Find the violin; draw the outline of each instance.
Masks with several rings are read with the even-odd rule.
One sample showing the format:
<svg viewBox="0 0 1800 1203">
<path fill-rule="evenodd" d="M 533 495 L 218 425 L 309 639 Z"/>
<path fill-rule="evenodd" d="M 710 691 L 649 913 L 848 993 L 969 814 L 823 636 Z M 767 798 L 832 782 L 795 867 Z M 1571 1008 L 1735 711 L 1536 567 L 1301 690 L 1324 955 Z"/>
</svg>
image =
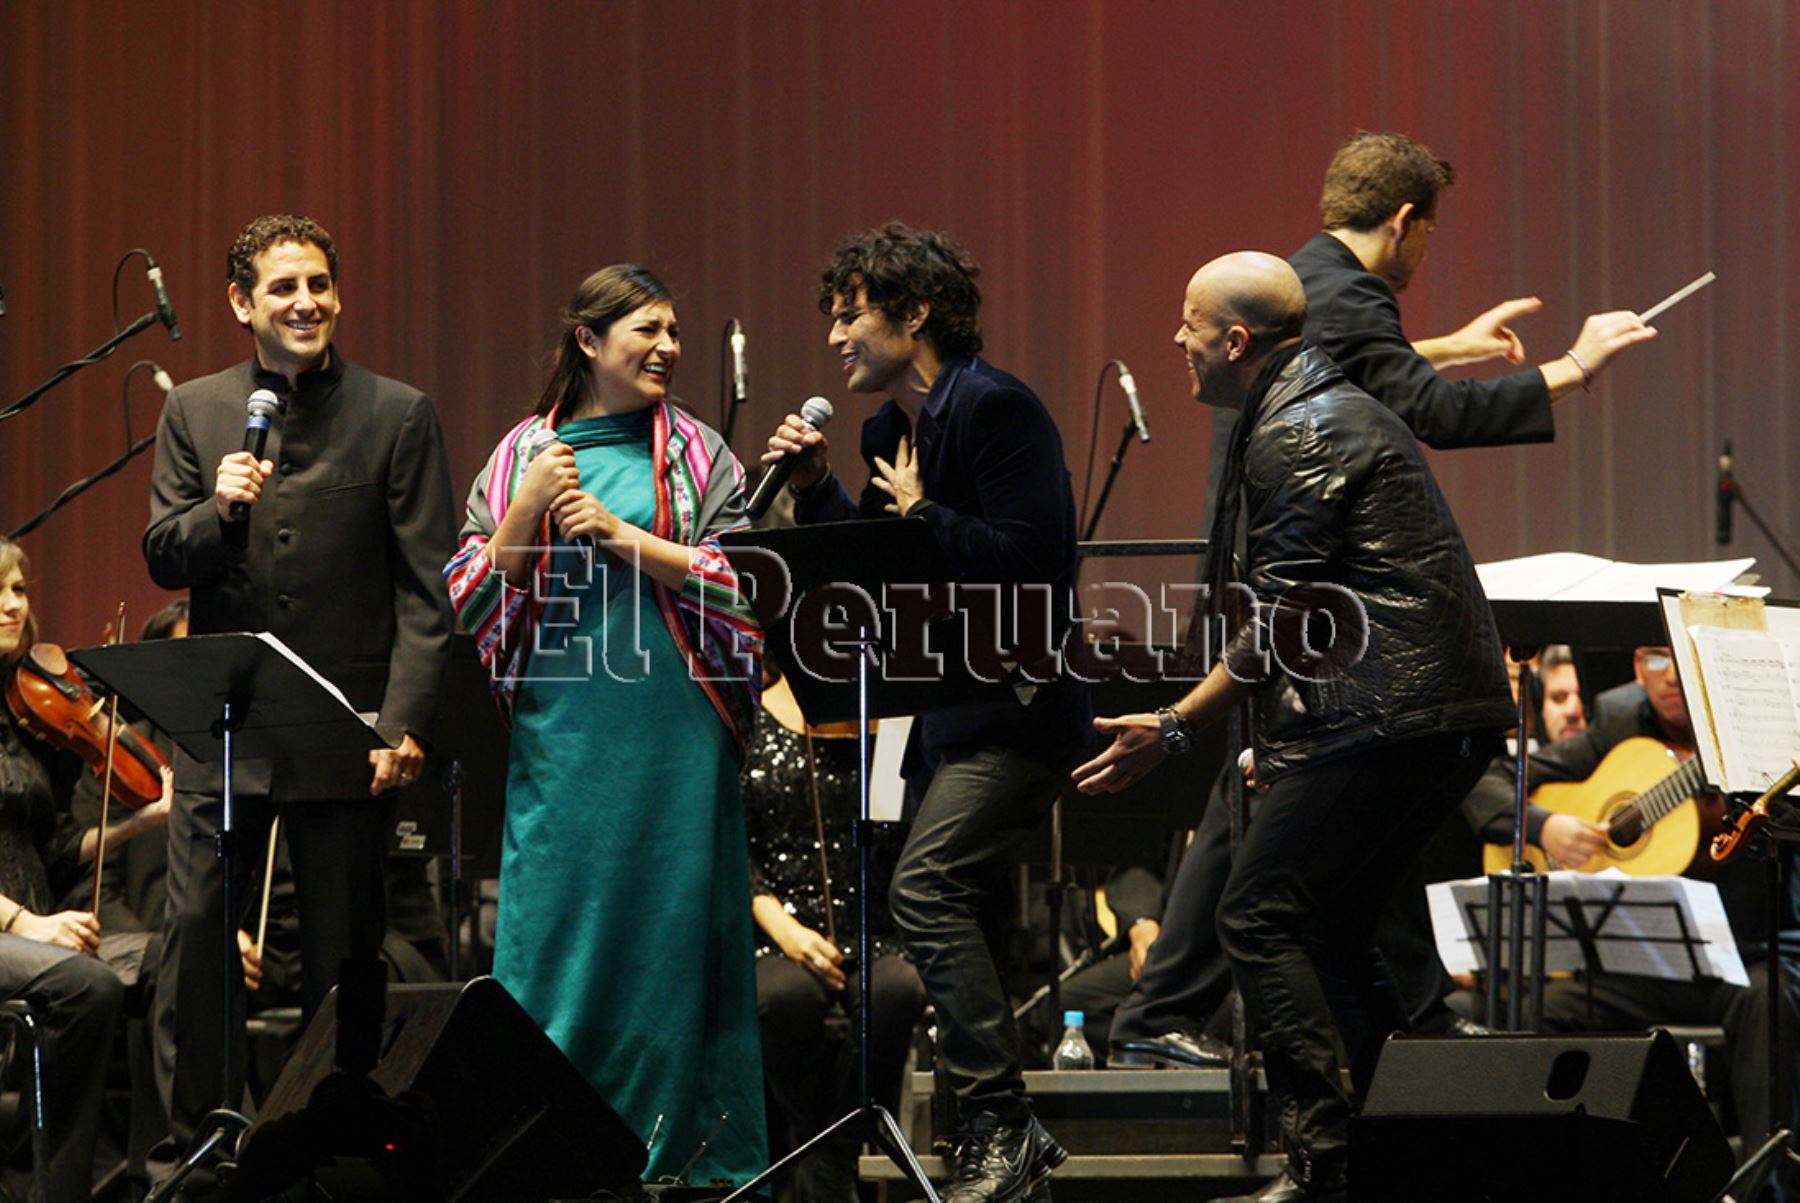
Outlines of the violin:
<svg viewBox="0 0 1800 1203">
<path fill-rule="evenodd" d="M 1710 848 L 1710 855 L 1715 862 L 1724 863 L 1736 857 L 1771 820 L 1775 804 L 1786 796 L 1796 785 L 1800 785 L 1800 763 L 1797 763 L 1766 792 L 1727 825 L 1727 829 L 1715 837 Z"/>
<path fill-rule="evenodd" d="M 107 770 L 109 739 L 114 723 L 57 644 L 35 643 L 5 682 L 6 705 L 19 725 L 34 737 L 57 748 L 77 752 L 101 777 Z M 111 793 L 133 810 L 161 799 L 163 789 L 161 773 L 167 762 L 159 751 L 126 724 L 118 723 L 111 773 Z"/>
</svg>

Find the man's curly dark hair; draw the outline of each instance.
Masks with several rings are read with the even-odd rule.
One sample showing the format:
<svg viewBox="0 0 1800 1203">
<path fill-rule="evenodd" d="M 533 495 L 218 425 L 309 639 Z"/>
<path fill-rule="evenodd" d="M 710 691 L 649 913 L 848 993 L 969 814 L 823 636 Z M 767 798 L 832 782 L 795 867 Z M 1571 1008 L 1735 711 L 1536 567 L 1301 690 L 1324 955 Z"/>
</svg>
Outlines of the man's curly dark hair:
<svg viewBox="0 0 1800 1203">
<path fill-rule="evenodd" d="M 257 282 L 256 257 L 272 246 L 285 242 L 315 245 L 324 253 L 333 281 L 338 277 L 338 259 L 331 236 L 320 224 L 308 217 L 283 214 L 260 216 L 248 224 L 232 243 L 227 255 L 227 277 L 247 296 L 252 293 Z"/>
<path fill-rule="evenodd" d="M 831 314 L 834 296 L 852 296 L 860 285 L 869 303 L 893 321 L 902 322 L 921 304 L 930 310 L 920 333 L 946 361 L 978 354 L 984 345 L 977 317 L 982 297 L 974 280 L 981 268 L 955 239 L 942 231 L 914 229 L 896 220 L 883 226 L 847 237 L 836 249 L 821 273 L 818 302 L 822 313 Z"/>
</svg>

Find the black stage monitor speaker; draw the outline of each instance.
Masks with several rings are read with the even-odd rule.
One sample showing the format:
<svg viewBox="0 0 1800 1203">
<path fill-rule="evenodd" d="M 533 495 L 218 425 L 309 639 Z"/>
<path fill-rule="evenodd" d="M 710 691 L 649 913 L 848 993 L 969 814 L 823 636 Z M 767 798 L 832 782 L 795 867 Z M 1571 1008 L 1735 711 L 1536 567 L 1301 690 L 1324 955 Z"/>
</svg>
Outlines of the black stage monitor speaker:
<svg viewBox="0 0 1800 1203">
<path fill-rule="evenodd" d="M 1665 1031 L 1638 1035 L 1586 1036 L 1394 1037 L 1385 1044 L 1365 1105 L 1350 1129 L 1350 1182 L 1352 1203 L 1410 1203 L 1415 1200 L 1579 1200 L 1583 1203 L 1710 1203 L 1735 1168 L 1730 1149 L 1673 1039 Z"/>
<path fill-rule="evenodd" d="M 324 1162 L 314 1176 L 322 1187 L 336 1175 L 335 1199 L 436 1198 L 506 1203 L 586 1196 L 603 1189 L 634 1192 L 646 1161 L 645 1145 L 495 979 L 483 976 L 468 983 L 389 987 L 373 1070 L 366 1080 L 332 1075 L 340 997 L 330 994 L 279 1076 L 245 1148 L 240 1177 L 275 1186 L 284 1166 Z"/>
</svg>

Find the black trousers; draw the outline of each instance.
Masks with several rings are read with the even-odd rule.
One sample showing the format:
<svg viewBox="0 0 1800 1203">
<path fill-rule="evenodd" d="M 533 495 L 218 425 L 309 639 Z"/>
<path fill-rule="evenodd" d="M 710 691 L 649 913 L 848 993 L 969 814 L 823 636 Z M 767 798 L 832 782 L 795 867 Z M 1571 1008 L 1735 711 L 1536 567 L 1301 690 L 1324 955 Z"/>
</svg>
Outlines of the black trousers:
<svg viewBox="0 0 1800 1203">
<path fill-rule="evenodd" d="M 890 897 L 894 918 L 937 1014 L 939 1064 L 956 1096 L 963 1123 L 983 1111 L 1010 1123 L 1021 1122 L 1031 1114 L 1024 1096 L 1019 1038 L 990 940 L 999 941 L 1004 924 L 1009 856 L 1048 814 L 1064 778 L 1062 770 L 1005 747 L 985 747 L 948 757 L 938 768 L 919 803 L 892 879 Z"/>
<path fill-rule="evenodd" d="M 1145 1039 L 1178 1030 L 1202 1032 L 1225 1002 L 1231 986 L 1230 971 L 1218 939 L 1215 918 L 1231 865 L 1229 802 L 1217 781 L 1202 812 L 1200 824 L 1184 855 L 1168 893 L 1158 937 L 1149 949 L 1139 977 L 1115 1012 L 1108 1043 Z"/>
<path fill-rule="evenodd" d="M 1217 929 L 1235 981 L 1259 1032 L 1269 1086 L 1293 1177 L 1304 1183 L 1334 1186 L 1344 1179 L 1351 1100 L 1341 1085 L 1339 1045 L 1345 1050 L 1356 1091 L 1366 1091 L 1385 1035 L 1406 1025 L 1404 1004 L 1375 945 L 1375 930 L 1384 906 L 1437 827 L 1473 786 L 1498 747 L 1498 735 L 1457 733 L 1404 740 L 1285 775 L 1258 794 L 1220 902 Z"/>
<path fill-rule="evenodd" d="M 836 999 L 815 975 L 781 955 L 765 955 L 756 962 L 757 997 L 765 1071 L 771 1090 L 799 1140 L 807 1139 L 830 1122 L 860 1105 L 857 1059 L 860 1053 L 855 1035 L 834 1050 L 824 1039 L 825 1022 Z M 872 1009 L 870 1078 L 876 1101 L 892 1110 L 898 1103 L 900 1081 L 913 1030 L 925 1006 L 924 988 L 914 967 L 900 955 L 877 957 L 871 983 Z M 850 973 L 842 998 L 853 1018 L 861 994 L 858 974 Z"/>
<path fill-rule="evenodd" d="M 243 1096 L 247 1052 L 242 964 L 235 942 L 223 945 L 224 878 L 213 840 L 223 821 L 221 798 L 180 791 L 175 796 L 169 831 L 169 901 L 152 1015 L 158 1085 L 170 1117 L 170 1137 L 151 1156 L 152 1177 L 164 1177 L 186 1151 L 200 1121 L 226 1097 L 236 1104 Z M 394 813 L 391 799 L 368 797 L 295 803 L 281 807 L 283 833 L 291 856 L 302 953 L 302 1006 L 308 1020 L 337 981 L 343 958 L 377 956 L 385 929 L 385 837 Z M 249 905 L 248 884 L 253 865 L 261 862 L 275 808 L 264 798 L 239 796 L 235 810 L 239 852 L 234 861 L 233 902 L 242 916 Z M 223 993 L 228 971 L 234 984 L 228 1046 Z M 233 1082 L 223 1082 L 226 1047 L 230 1050 Z"/>
<path fill-rule="evenodd" d="M 50 1154 L 43 1175 L 50 1200 L 84 1200 L 89 1198 L 106 1073 L 126 989 L 112 969 L 90 956 L 15 936 L 0 933 L 0 998 L 25 1000 L 31 1007 L 44 1036 L 46 1129 Z M 30 1169 L 8 1165 L 4 1180 L 9 1191 L 23 1199 L 29 1187 Z"/>
<path fill-rule="evenodd" d="M 1210 793 L 1199 827 L 1180 864 L 1165 905 L 1160 934 L 1150 949 L 1139 977 L 1113 1016 L 1109 1043 L 1146 1039 L 1176 1030 L 1200 1032 L 1212 1025 L 1228 997 L 1232 978 L 1214 923 L 1231 866 L 1229 808 L 1222 777 Z M 1384 909 L 1375 935 L 1393 981 L 1401 994 L 1412 1032 L 1441 1033 L 1456 1019 L 1442 1001 L 1456 987 L 1444 969 L 1435 946 L 1423 882 L 1416 863 L 1405 867 L 1406 880 Z"/>
</svg>

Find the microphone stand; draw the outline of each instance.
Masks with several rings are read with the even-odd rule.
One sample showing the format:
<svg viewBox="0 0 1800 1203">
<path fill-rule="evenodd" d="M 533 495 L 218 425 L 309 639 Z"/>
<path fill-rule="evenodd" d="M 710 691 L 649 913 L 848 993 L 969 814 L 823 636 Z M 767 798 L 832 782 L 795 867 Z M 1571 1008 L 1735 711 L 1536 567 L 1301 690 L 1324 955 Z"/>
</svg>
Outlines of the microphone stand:
<svg viewBox="0 0 1800 1203">
<path fill-rule="evenodd" d="M 833 1140 L 841 1130 L 858 1132 L 890 1159 L 926 1203 L 939 1203 L 940 1198 L 891 1112 L 875 1100 L 870 1070 L 872 1059 L 872 983 L 874 963 L 871 933 L 869 884 L 872 876 L 872 849 L 877 825 L 870 812 L 870 771 L 872 750 L 869 745 L 870 710 L 869 689 L 870 664 L 881 641 L 865 627 L 856 638 L 841 641 L 858 649 L 858 704 L 860 815 L 855 828 L 855 843 L 858 850 L 858 1007 L 855 1026 L 858 1044 L 859 1106 L 833 1122 L 719 1202 L 742 1203 L 761 1197 L 761 1187 Z"/>
<path fill-rule="evenodd" d="M 1800 565 L 1794 554 L 1754 507 L 1745 495 L 1734 473 L 1721 481 L 1719 486 L 1728 507 L 1734 503 L 1741 506 L 1757 528 L 1770 543 L 1796 576 L 1800 576 Z"/>
<path fill-rule="evenodd" d="M 132 440 L 129 401 L 129 386 L 132 377 L 139 367 L 148 366 L 160 372 L 160 367 L 150 360 L 140 360 L 128 369 L 123 379 L 121 388 L 127 446 L 125 452 L 94 473 L 69 485 L 46 507 L 8 533 L 15 541 L 35 530 L 62 508 L 69 504 L 99 482 L 119 472 L 133 459 L 154 444 L 155 434 Z"/>
<path fill-rule="evenodd" d="M 157 312 L 151 311 L 135 320 L 87 355 L 62 366 L 43 383 L 0 412 L 0 421 L 17 416 L 62 381 L 81 369 L 99 362 L 109 356 L 119 345 L 161 321 Z"/>
<path fill-rule="evenodd" d="M 1119 444 L 1110 464 L 1101 492 L 1096 501 L 1095 507 L 1082 536 L 1083 542 L 1092 540 L 1111 491 L 1123 465 L 1124 459 L 1136 433 L 1135 424 L 1128 418 L 1123 428 Z"/>
<path fill-rule="evenodd" d="M 1525 857 L 1525 837 L 1529 790 L 1529 746 L 1532 734 L 1534 701 L 1527 673 L 1532 671 L 1528 662 L 1536 656 L 1540 648 L 1514 643 L 1509 650 L 1520 667 L 1517 706 L 1517 752 L 1514 776 L 1513 863 L 1507 871 L 1488 875 L 1486 1026 L 1498 1031 L 1517 1032 L 1525 1031 L 1523 997 L 1526 984 L 1526 913 L 1530 910 L 1532 964 L 1529 983 L 1533 993 L 1531 1015 L 1534 1027 L 1542 1022 L 1548 904 L 1548 880 L 1545 874 L 1535 872 Z M 1502 923 L 1506 923 L 1505 957 L 1505 997 L 1502 1001 Z"/>
<path fill-rule="evenodd" d="M 733 337 L 741 334 L 741 322 L 734 316 L 728 320 L 723 330 L 721 364 L 721 408 L 720 431 L 725 442 L 729 448 L 739 410 L 747 399 L 736 392 L 736 377 L 732 344 Z"/>
</svg>

